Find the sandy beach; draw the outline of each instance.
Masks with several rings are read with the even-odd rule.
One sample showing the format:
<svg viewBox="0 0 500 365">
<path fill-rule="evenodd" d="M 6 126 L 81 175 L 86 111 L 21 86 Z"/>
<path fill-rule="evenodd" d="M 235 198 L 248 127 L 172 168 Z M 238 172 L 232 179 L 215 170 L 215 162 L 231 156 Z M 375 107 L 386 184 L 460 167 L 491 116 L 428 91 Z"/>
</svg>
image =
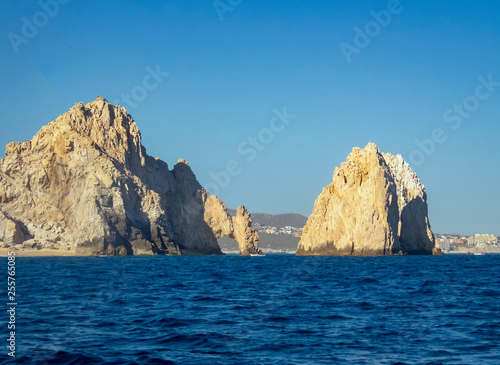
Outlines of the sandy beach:
<svg viewBox="0 0 500 365">
<path fill-rule="evenodd" d="M 0 248 L 0 256 L 4 257 L 8 255 L 8 253 L 14 251 L 17 258 L 18 257 L 37 257 L 58 256 L 83 256 L 77 254 L 72 250 L 55 250 L 51 249 L 29 250 L 17 250 L 10 248 Z"/>
</svg>

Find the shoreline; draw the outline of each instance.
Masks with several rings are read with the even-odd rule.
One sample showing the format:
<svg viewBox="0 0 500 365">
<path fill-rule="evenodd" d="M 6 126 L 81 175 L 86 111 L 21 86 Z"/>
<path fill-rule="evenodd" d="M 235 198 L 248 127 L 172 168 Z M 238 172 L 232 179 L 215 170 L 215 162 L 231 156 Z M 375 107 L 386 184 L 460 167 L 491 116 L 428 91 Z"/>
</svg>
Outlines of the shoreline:
<svg viewBox="0 0 500 365">
<path fill-rule="evenodd" d="M 10 248 L 0 248 L 0 256 L 5 257 L 7 256 L 9 252 L 15 252 L 15 257 L 59 257 L 57 256 L 64 257 L 86 257 L 86 255 L 82 255 L 76 254 L 74 250 L 57 250 L 51 249 L 29 250 L 21 250 Z"/>
<path fill-rule="evenodd" d="M 451 254 L 451 255 L 462 254 L 466 254 L 470 253 L 473 254 L 477 253 L 488 254 L 500 254 L 500 248 L 487 250 L 480 249 L 474 248 L 471 248 L 467 249 L 462 249 L 450 251 L 443 251 L 446 255 Z"/>
<path fill-rule="evenodd" d="M 10 248 L 0 248 L 0 257 L 7 257 L 9 252 L 15 252 L 15 257 L 93 257 L 93 256 L 78 254 L 73 250 L 57 250 L 51 249 L 29 250 L 21 250 Z M 498 251 L 478 251 L 473 250 L 469 251 L 456 251 L 444 252 L 445 255 L 467 255 L 468 252 L 474 253 L 493 254 L 500 254 L 500 250 Z M 287 251 L 286 252 L 280 251 L 267 251 L 267 252 L 263 250 L 266 255 L 280 254 L 295 255 L 295 252 Z M 223 254 L 230 255 L 239 255 L 239 252 L 233 251 L 228 251 Z"/>
</svg>

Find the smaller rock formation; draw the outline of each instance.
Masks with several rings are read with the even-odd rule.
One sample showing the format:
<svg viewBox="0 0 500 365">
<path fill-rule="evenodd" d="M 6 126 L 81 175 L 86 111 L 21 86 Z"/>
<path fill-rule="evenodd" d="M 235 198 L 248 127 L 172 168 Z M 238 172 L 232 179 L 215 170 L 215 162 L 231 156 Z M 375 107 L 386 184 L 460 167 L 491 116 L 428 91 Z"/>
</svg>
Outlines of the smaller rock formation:
<svg viewBox="0 0 500 365">
<path fill-rule="evenodd" d="M 250 214 L 244 206 L 239 206 L 235 217 L 231 217 L 227 207 L 217 196 L 212 196 L 206 193 L 203 196 L 205 210 L 204 219 L 210 227 L 216 238 L 221 238 L 227 236 L 237 241 L 240 252 L 240 254 L 245 256 L 262 253 L 259 247 L 259 238 L 258 234 L 252 227 L 252 222 Z"/>
<path fill-rule="evenodd" d="M 297 255 L 381 255 L 404 254 L 439 254 L 440 252 L 429 224 L 427 213 L 427 197 L 423 186 L 416 175 L 399 155 L 395 156 L 388 154 L 382 155 L 375 143 L 369 143 L 364 150 L 355 147 L 345 162 L 335 169 L 332 184 L 325 188 L 315 202 L 314 209 L 305 226 L 298 247 Z"/>
<path fill-rule="evenodd" d="M 258 247 L 259 247 L 259 238 L 258 234 L 252 227 L 252 220 L 250 214 L 247 209 L 243 206 L 239 206 L 236 213 L 236 216 L 232 218 L 233 220 L 234 230 L 233 237 L 238 243 L 240 251 L 240 254 L 244 255 L 257 254 L 262 254 Z"/>
</svg>

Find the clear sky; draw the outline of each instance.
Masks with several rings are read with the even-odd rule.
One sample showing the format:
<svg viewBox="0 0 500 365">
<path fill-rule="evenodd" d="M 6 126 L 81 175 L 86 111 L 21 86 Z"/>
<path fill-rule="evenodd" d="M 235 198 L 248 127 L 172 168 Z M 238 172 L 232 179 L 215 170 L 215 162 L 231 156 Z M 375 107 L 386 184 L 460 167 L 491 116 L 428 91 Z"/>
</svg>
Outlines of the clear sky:
<svg viewBox="0 0 500 365">
<path fill-rule="evenodd" d="M 497 0 L 392 1 L 272 0 L 113 1 L 47 0 L 36 1 L 2 0 L 0 16 L 0 100 L 0 145 L 30 139 L 43 126 L 79 102 L 89 103 L 98 95 L 125 106 L 139 125 L 148 154 L 164 159 L 172 168 L 180 156 L 188 161 L 201 182 L 233 208 L 244 203 L 251 212 L 310 214 L 317 196 L 331 182 L 334 168 L 344 161 L 354 146 L 363 147 L 372 140 L 384 151 L 402 155 L 417 173 L 427 189 L 431 224 L 436 233 L 500 233 L 500 4 Z"/>
</svg>

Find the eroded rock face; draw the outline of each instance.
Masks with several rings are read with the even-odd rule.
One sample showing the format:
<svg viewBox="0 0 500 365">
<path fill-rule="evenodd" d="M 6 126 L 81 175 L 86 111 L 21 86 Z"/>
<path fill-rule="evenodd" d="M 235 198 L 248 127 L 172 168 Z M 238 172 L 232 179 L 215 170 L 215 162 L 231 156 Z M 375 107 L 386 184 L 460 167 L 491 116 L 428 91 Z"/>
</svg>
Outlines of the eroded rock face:
<svg viewBox="0 0 500 365">
<path fill-rule="evenodd" d="M 9 246 L 23 243 L 26 237 L 26 230 L 21 223 L 13 219 L 7 214 L 0 210 L 0 241 Z"/>
<path fill-rule="evenodd" d="M 430 254 L 439 252 L 428 221 L 426 193 L 418 178 L 401 157 L 388 154 L 382 155 L 375 144 L 369 143 L 364 150 L 356 147 L 341 166 L 335 170 L 332 184 L 325 188 L 316 201 L 313 212 L 304 228 L 302 237 L 298 247 L 297 255 L 373 255 L 412 254 Z"/>
<path fill-rule="evenodd" d="M 219 199 L 215 196 L 211 196 L 204 192 L 205 220 L 217 238 L 228 236 L 236 240 L 238 244 L 241 255 L 249 255 L 262 253 L 259 249 L 259 238 L 258 234 L 252 227 L 252 222 L 250 214 L 244 206 L 239 206 L 235 217 L 231 217 L 226 205 Z"/>
<path fill-rule="evenodd" d="M 239 206 L 237 209 L 236 216 L 232 218 L 234 226 L 234 232 L 233 237 L 238 243 L 241 255 L 259 254 L 263 254 L 259 249 L 259 237 L 257 233 L 252 227 L 252 222 L 250 214 L 247 209 L 243 206 Z"/>
<path fill-rule="evenodd" d="M 22 224 L 35 241 L 55 243 L 62 248 L 70 248 L 81 254 L 106 254 L 113 255 L 136 254 L 222 254 L 215 238 L 223 232 L 217 232 L 217 227 L 225 227 L 224 234 L 234 235 L 234 230 L 224 225 L 230 215 L 219 214 L 206 222 L 206 202 L 211 201 L 207 209 L 222 211 L 227 210 L 223 202 L 209 195 L 198 182 L 188 163 L 181 158 L 171 171 L 165 162 L 148 156 L 141 142 L 141 135 L 134 121 L 124 108 L 112 105 L 100 97 L 86 105 L 80 103 L 40 130 L 31 141 L 22 143 L 13 142 L 8 145 L 4 159 L 0 159 L 0 209 L 13 220 Z M 0 232 L 6 221 L 0 214 Z M 243 246 L 251 244 L 250 242 L 239 242 Z"/>
<path fill-rule="evenodd" d="M 414 254 L 440 254 L 441 252 L 431 229 L 428 217 L 428 209 L 426 192 L 417 175 L 403 159 L 401 155 L 393 155 L 386 152 L 383 156 L 391 172 L 396 185 L 399 213 L 398 234 L 402 252 Z"/>
</svg>

